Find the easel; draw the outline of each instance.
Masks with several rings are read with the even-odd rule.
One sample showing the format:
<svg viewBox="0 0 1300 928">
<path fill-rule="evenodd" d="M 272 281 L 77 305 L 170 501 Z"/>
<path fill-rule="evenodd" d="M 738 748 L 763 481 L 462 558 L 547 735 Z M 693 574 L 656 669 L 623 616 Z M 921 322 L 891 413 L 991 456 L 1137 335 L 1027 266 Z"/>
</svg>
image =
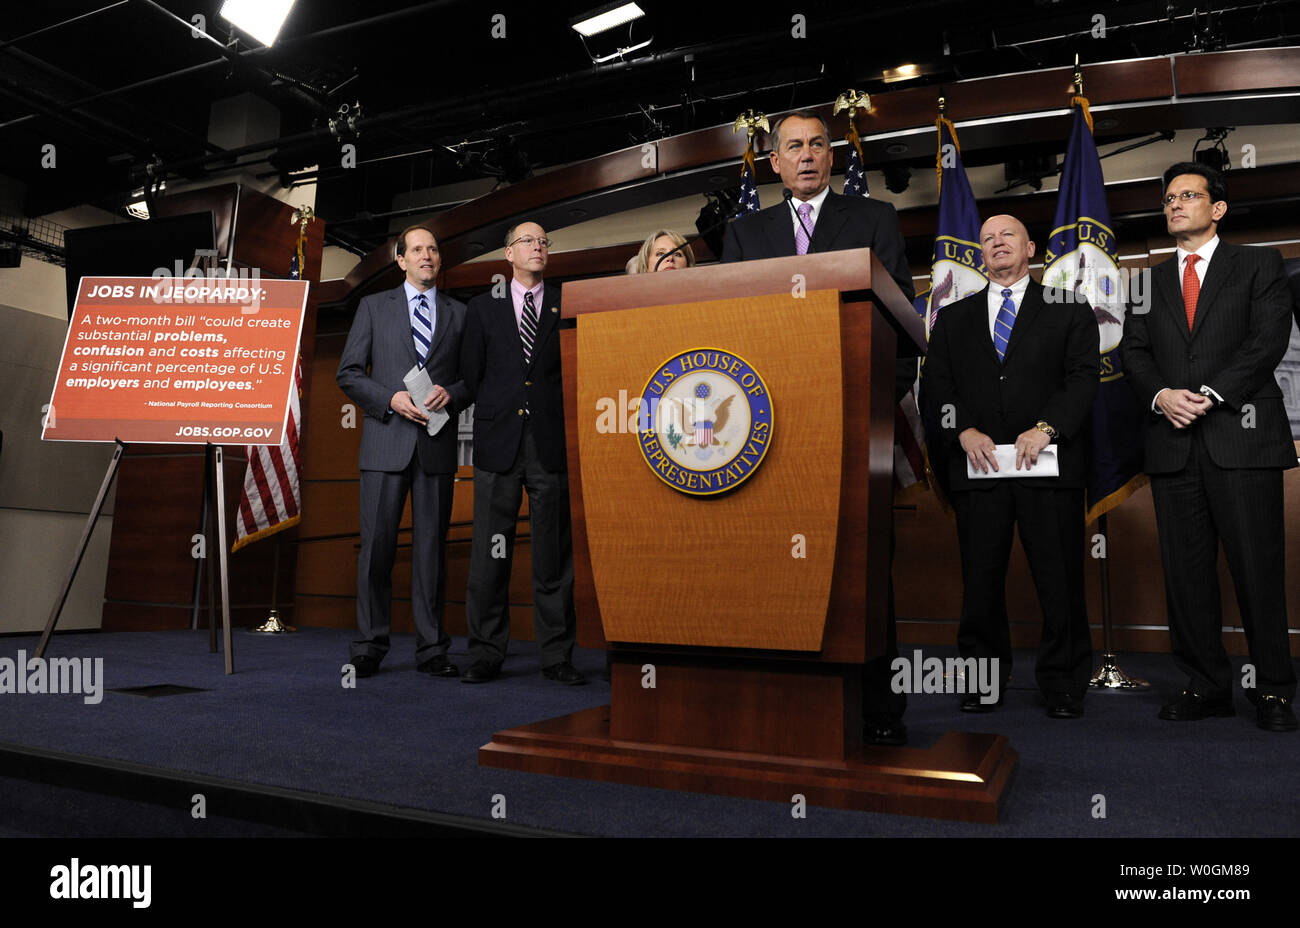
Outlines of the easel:
<svg viewBox="0 0 1300 928">
<path fill-rule="evenodd" d="M 225 674 L 234 674 L 233 651 L 230 616 L 223 465 L 224 449 L 209 442 L 205 446 L 204 494 L 200 519 L 200 533 L 204 540 L 203 558 L 208 564 L 209 636 L 210 653 L 216 651 L 215 613 L 216 609 L 212 559 L 208 555 L 210 535 L 208 517 L 212 496 L 215 495 L 216 521 L 216 544 L 218 552 L 224 651 L 225 649 Z M 42 658 L 66 601 L 113 480 L 128 444 L 119 438 L 115 438 L 116 447 L 59 593 L 49 615 L 34 657 Z M 196 250 L 190 269 L 203 264 L 206 272 L 218 258 L 216 250 Z M 196 565 L 192 627 L 196 625 L 202 568 Z"/>
</svg>

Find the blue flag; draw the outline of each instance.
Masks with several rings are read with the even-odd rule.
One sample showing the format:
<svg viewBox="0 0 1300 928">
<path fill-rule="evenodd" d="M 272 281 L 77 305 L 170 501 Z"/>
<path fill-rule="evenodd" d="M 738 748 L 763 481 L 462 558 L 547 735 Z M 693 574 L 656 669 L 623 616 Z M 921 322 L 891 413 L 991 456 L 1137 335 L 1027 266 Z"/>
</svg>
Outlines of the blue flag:
<svg viewBox="0 0 1300 928">
<path fill-rule="evenodd" d="M 962 162 L 954 125 L 941 115 L 936 121 L 938 140 L 936 167 L 939 180 L 938 216 L 933 250 L 930 287 L 916 298 L 916 309 L 927 318 L 927 333 L 932 330 L 941 307 L 980 291 L 987 285 L 979 241 L 980 219 L 975 199 Z"/>
<path fill-rule="evenodd" d="M 1142 473 L 1144 418 L 1132 390 L 1125 383 L 1118 350 L 1124 323 L 1124 297 L 1118 265 L 1117 248 L 1106 199 L 1103 176 L 1092 131 L 1092 123 L 1087 99 L 1077 96 L 1072 99 L 1073 123 L 1059 189 L 1057 210 L 1045 253 L 1043 284 L 1074 294 L 1091 304 L 1098 323 L 1101 386 L 1092 413 L 1092 440 L 1087 519 L 1090 523 L 1123 501 L 1146 481 Z"/>
</svg>

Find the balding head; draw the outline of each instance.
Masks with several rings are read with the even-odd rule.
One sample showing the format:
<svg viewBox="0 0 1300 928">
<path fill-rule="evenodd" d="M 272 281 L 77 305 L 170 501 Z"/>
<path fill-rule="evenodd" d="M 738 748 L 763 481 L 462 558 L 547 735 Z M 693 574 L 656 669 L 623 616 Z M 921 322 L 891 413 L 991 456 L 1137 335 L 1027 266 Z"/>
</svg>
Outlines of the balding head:
<svg viewBox="0 0 1300 928">
<path fill-rule="evenodd" d="M 997 215 L 986 220 L 980 230 L 980 243 L 984 264 L 990 280 L 995 283 L 1006 285 L 1016 282 L 1028 273 L 1029 260 L 1035 253 L 1035 246 L 1022 222 L 1011 215 Z"/>
</svg>

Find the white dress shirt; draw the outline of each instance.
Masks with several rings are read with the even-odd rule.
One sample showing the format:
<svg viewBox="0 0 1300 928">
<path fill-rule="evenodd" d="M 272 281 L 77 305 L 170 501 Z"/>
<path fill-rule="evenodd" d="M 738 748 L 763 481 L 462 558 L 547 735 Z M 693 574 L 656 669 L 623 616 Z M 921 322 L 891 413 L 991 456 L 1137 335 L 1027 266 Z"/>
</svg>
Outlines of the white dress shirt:
<svg viewBox="0 0 1300 928">
<path fill-rule="evenodd" d="M 793 207 L 790 212 L 792 228 L 797 239 L 800 222 L 800 218 L 797 214 L 797 209 L 802 203 L 807 202 L 812 206 L 812 211 L 807 220 L 808 229 L 815 234 L 815 226 L 830 188 L 829 184 L 822 191 L 807 201 L 801 200 L 797 195 L 793 196 L 790 202 Z"/>
<path fill-rule="evenodd" d="M 1010 289 L 1017 316 L 1022 306 L 1025 293 L 1031 276 L 1027 274 L 1008 287 L 990 280 L 987 299 L 988 311 L 988 325 L 991 339 L 993 338 L 996 319 L 1003 302 L 1002 290 Z"/>
</svg>

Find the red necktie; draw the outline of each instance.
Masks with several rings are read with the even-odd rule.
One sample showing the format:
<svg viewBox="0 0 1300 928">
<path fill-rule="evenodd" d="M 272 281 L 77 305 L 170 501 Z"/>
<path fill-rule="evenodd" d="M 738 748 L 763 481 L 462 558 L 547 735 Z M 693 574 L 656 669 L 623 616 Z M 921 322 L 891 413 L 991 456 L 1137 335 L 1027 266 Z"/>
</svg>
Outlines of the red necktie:
<svg viewBox="0 0 1300 928">
<path fill-rule="evenodd" d="M 1195 263 L 1200 259 L 1200 255 L 1192 254 L 1187 257 L 1183 278 L 1182 291 L 1187 324 L 1190 332 L 1193 326 L 1200 287 L 1200 281 L 1195 270 Z"/>
</svg>

